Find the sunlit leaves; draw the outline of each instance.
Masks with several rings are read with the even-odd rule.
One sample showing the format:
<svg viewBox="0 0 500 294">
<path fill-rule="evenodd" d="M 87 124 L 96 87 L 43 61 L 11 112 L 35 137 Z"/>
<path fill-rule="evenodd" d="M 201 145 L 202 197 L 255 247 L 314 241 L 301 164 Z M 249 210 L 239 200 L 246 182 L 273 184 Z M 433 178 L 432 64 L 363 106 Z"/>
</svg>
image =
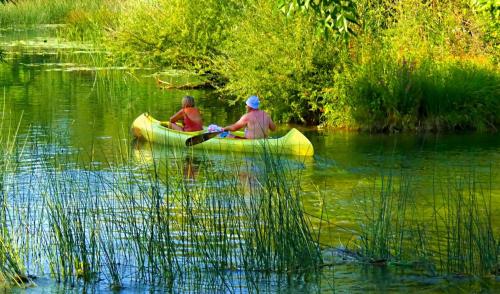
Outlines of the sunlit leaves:
<svg viewBox="0 0 500 294">
<path fill-rule="evenodd" d="M 351 35 L 355 35 L 353 28 L 354 26 L 358 25 L 358 15 L 356 11 L 356 6 L 355 1 L 351 0 L 278 0 L 278 4 L 281 11 L 289 17 L 298 11 L 305 13 L 313 12 L 317 19 L 318 33 L 322 34 L 327 37 L 332 36 L 339 37 L 346 42 Z"/>
<path fill-rule="evenodd" d="M 471 0 L 471 3 L 474 9 L 478 11 L 482 11 L 491 13 L 491 15 L 496 21 L 500 21 L 500 0 Z"/>
<path fill-rule="evenodd" d="M 488 25 L 487 34 L 487 40 L 491 41 L 496 47 L 500 46 L 499 34 L 500 28 L 500 0 L 471 0 L 471 8 L 476 12 L 486 17 L 486 21 Z"/>
</svg>

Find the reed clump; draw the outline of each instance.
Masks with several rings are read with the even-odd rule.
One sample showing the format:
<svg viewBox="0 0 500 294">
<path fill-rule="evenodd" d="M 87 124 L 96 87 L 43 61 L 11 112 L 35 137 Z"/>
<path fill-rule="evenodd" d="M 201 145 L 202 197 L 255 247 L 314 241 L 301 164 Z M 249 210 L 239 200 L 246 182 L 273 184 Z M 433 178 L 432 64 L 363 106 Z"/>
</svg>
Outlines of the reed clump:
<svg viewBox="0 0 500 294">
<path fill-rule="evenodd" d="M 63 21 L 70 11 L 78 9 L 87 10 L 91 11 L 102 5 L 103 0 L 82 1 L 82 0 L 73 1 L 63 0 L 54 0 L 50 1 L 44 0 L 19 0 L 17 1 L 2 1 L 0 4 L 0 25 L 4 26 L 15 25 L 29 25 L 46 24 L 63 23 Z"/>
<path fill-rule="evenodd" d="M 462 168 L 457 167 L 447 171 L 446 175 L 434 174 L 429 183 L 431 187 L 431 200 L 415 193 L 417 182 L 405 173 L 396 178 L 392 172 L 375 181 L 371 188 L 360 189 L 361 199 L 360 204 L 365 214 L 360 218 L 359 251 L 364 260 L 373 263 L 411 265 L 421 268 L 432 274 L 471 276 L 483 277 L 497 274 L 500 254 L 499 237 L 493 226 L 491 176 L 488 180 L 473 167 Z"/>
<path fill-rule="evenodd" d="M 32 282 L 31 278 L 27 273 L 27 268 L 24 259 L 24 248 L 17 237 L 16 232 L 21 232 L 25 229 L 15 220 L 23 218 L 19 214 L 19 208 L 13 211 L 10 202 L 10 193 L 17 191 L 9 186 L 9 173 L 15 166 L 16 152 L 17 154 L 16 146 L 22 146 L 23 141 L 17 139 L 17 134 L 20 124 L 12 125 L 12 121 L 8 122 L 5 118 L 6 110 L 4 102 L 0 119 L 0 156 L 0 286 L 7 288 L 13 286 L 24 288 Z M 6 99 L 4 94 L 4 101 Z"/>
<path fill-rule="evenodd" d="M 436 207 L 434 226 L 436 233 L 436 243 L 441 244 L 438 248 L 438 256 L 445 255 L 439 259 L 439 266 L 444 272 L 465 275 L 487 275 L 494 274 L 498 269 L 498 264 L 500 256 L 499 237 L 493 226 L 492 202 L 491 183 L 478 181 L 475 169 L 466 172 L 454 173 L 446 178 L 447 184 L 443 191 L 444 197 L 440 207 Z"/>
<path fill-rule="evenodd" d="M 391 172 L 373 181 L 372 186 L 358 191 L 361 193 L 360 210 L 365 213 L 360 219 L 360 233 L 359 246 L 361 255 L 369 262 L 384 263 L 392 261 L 400 262 L 413 261 L 421 259 L 427 259 L 427 252 L 421 249 L 426 248 L 426 241 L 424 233 L 418 223 L 417 207 L 415 200 L 414 190 L 410 183 L 408 176 L 404 174 L 396 175 Z M 422 244 L 420 246 L 408 246 L 414 242 Z"/>
<path fill-rule="evenodd" d="M 278 279 L 284 275 L 302 275 L 319 269 L 322 263 L 320 249 L 315 241 L 303 212 L 298 176 L 277 157 L 266 153 L 262 155 L 249 154 L 250 160 L 239 166 L 223 169 L 203 155 L 181 154 L 162 159 L 132 158 L 128 152 L 116 156 L 124 161 L 105 167 L 93 165 L 91 160 L 81 162 L 70 153 L 53 154 L 49 146 L 27 143 L 26 147 L 31 155 L 37 157 L 38 165 L 23 166 L 17 155 L 10 158 L 2 157 L 10 168 L 3 170 L 2 190 L 3 194 L 2 225 L 3 230 L 0 239 L 1 278 L 13 282 L 31 274 L 43 276 L 49 273 L 57 281 L 69 286 L 89 285 L 104 280 L 110 288 L 115 290 L 141 283 L 167 289 L 188 285 L 192 289 L 232 290 L 235 277 L 240 281 L 238 287 L 253 288 L 257 279 Z M 29 233 L 14 234 L 20 228 L 29 228 Z M 66 165 L 76 160 L 76 165 Z"/>
</svg>

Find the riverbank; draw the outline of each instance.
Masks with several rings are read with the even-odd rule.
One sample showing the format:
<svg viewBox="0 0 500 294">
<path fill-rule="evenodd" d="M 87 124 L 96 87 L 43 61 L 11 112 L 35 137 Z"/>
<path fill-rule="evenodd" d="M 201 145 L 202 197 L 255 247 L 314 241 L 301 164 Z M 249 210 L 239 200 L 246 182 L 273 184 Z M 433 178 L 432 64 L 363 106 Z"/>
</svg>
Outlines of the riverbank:
<svg viewBox="0 0 500 294">
<path fill-rule="evenodd" d="M 79 40 L 92 41 L 111 53 L 106 62 L 135 67 L 175 68 L 193 71 L 202 76 L 218 91 L 220 99 L 230 104 L 240 103 L 250 94 L 260 94 L 265 109 L 271 112 L 275 120 L 282 123 L 291 122 L 334 128 L 383 132 L 497 131 L 500 124 L 500 90 L 498 18 L 495 13 L 499 8 L 492 5 L 491 12 L 467 0 L 455 1 L 426 2 L 411 0 L 388 2 L 362 1 L 356 5 L 356 20 L 359 25 L 350 24 L 353 34 L 346 43 L 334 35 L 327 37 L 317 34 L 317 19 L 313 13 L 294 13 L 292 17 L 283 14 L 276 0 L 242 1 L 206 1 L 200 3 L 184 0 L 134 1 L 91 1 L 84 5 L 80 2 L 70 5 L 61 0 L 47 17 L 16 17 L 18 22 L 56 21 L 68 24 L 61 32 L 62 37 Z M 45 1 L 4 3 L 3 19 L 16 23 L 12 15 L 32 15 Z"/>
</svg>

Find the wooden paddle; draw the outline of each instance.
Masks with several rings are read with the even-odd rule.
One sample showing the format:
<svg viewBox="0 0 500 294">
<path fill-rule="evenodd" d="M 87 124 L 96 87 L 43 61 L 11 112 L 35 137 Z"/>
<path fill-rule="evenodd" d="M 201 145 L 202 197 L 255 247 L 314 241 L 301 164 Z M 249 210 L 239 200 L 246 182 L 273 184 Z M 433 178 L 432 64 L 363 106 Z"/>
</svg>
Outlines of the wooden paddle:
<svg viewBox="0 0 500 294">
<path fill-rule="evenodd" d="M 191 146 L 199 144 L 204 142 L 224 132 L 222 131 L 218 131 L 216 132 L 209 132 L 196 135 L 187 139 L 185 143 L 186 145 L 187 146 Z"/>
</svg>

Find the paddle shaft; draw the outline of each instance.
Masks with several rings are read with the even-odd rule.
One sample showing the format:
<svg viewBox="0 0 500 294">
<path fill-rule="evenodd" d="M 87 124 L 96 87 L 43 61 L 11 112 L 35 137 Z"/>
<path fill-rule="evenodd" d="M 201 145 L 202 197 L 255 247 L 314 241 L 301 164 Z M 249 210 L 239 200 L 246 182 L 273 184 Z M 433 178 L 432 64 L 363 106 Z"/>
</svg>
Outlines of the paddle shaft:
<svg viewBox="0 0 500 294">
<path fill-rule="evenodd" d="M 204 142 L 210 139 L 215 137 L 220 134 L 224 132 L 223 131 L 220 131 L 216 132 L 210 132 L 201 134 L 188 138 L 185 143 L 187 147 L 188 146 L 193 146 Z"/>
</svg>

